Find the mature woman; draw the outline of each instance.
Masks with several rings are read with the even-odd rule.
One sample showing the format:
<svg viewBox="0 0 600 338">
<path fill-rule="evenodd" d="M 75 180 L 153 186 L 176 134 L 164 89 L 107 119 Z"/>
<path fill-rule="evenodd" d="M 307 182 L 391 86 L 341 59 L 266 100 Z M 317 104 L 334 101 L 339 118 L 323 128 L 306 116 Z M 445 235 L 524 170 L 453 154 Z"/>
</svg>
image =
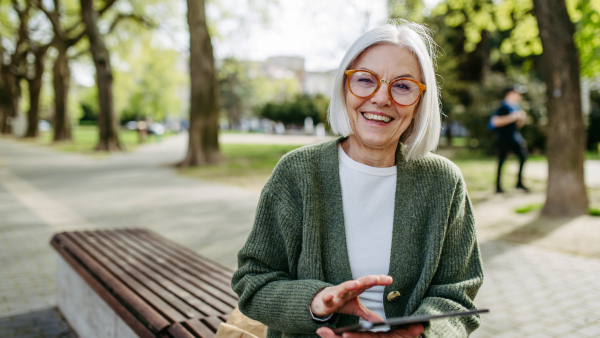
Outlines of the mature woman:
<svg viewBox="0 0 600 338">
<path fill-rule="evenodd" d="M 395 317 L 453 312 L 475 308 L 473 300 L 483 280 L 483 275 L 471 204 L 459 169 L 447 159 L 430 153 L 437 145 L 440 131 L 440 114 L 434 67 L 435 47 L 425 27 L 405 22 L 400 25 L 386 25 L 366 33 L 353 44 L 345 56 L 337 73 L 329 113 L 329 121 L 334 132 L 343 137 L 335 140 L 301 148 L 284 156 L 277 165 L 261 194 L 254 226 L 245 245 L 238 254 L 239 267 L 232 280 L 232 287 L 240 297 L 239 308 L 245 315 L 268 325 L 268 338 L 311 336 L 336 337 L 331 328 L 354 324 L 361 320 L 375 321 Z M 373 333 L 344 333 L 347 338 L 367 336 L 414 337 L 465 337 L 480 325 L 478 316 L 433 321 L 425 327 L 414 325 L 407 329 Z"/>
</svg>

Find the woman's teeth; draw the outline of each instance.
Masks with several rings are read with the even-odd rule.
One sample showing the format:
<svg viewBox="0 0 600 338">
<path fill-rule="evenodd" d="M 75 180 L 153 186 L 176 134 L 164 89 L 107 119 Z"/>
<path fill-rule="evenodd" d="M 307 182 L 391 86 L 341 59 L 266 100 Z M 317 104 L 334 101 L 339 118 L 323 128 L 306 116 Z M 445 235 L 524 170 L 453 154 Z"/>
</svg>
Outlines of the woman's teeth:
<svg viewBox="0 0 600 338">
<path fill-rule="evenodd" d="M 371 120 L 380 121 L 386 123 L 390 122 L 393 119 L 391 118 L 386 116 L 368 113 L 363 113 L 363 115 L 366 119 Z"/>
</svg>

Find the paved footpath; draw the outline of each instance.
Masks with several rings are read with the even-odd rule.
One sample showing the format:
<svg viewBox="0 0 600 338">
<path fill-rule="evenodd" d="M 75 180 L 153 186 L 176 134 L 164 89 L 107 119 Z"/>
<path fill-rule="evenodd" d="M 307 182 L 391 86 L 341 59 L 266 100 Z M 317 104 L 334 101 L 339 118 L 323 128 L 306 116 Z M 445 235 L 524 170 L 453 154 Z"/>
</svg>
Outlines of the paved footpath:
<svg viewBox="0 0 600 338">
<path fill-rule="evenodd" d="M 144 146 L 132 153 L 97 158 L 56 152 L 0 138 L 0 280 L 0 337 L 74 337 L 56 309 L 55 288 L 56 283 L 54 253 L 49 244 L 52 234 L 58 231 L 85 228 L 146 227 L 176 241 L 231 268 L 236 268 L 235 254 L 244 242 L 252 224 L 259 192 L 178 176 L 169 165 L 181 159 L 185 150 L 184 136 L 169 138 L 158 144 Z M 476 301 L 478 306 L 489 308 L 493 311 L 484 317 L 482 326 L 472 337 L 600 337 L 600 260 L 553 251 L 539 246 L 511 244 L 501 240 L 504 233 L 515 230 L 505 224 L 527 223 L 527 219 L 513 219 L 512 205 L 492 200 L 475 205 L 486 277 Z M 515 198 L 518 205 L 542 197 L 533 195 Z M 496 205 L 506 205 L 503 210 Z"/>
</svg>

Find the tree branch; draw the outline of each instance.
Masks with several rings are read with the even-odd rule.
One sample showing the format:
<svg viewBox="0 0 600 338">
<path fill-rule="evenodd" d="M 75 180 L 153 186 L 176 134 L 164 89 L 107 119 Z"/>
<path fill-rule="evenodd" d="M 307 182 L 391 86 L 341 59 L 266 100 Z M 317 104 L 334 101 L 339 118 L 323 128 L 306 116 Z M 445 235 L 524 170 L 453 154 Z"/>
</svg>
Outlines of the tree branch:
<svg viewBox="0 0 600 338">
<path fill-rule="evenodd" d="M 84 30 L 81 32 L 76 36 L 67 40 L 66 42 L 68 46 L 71 46 L 77 43 L 82 38 L 86 35 L 86 30 Z"/>
<path fill-rule="evenodd" d="M 24 15 L 27 15 L 32 6 L 32 3 L 28 1 L 27 1 L 24 9 L 22 11 L 20 8 L 19 4 L 17 0 L 12 0 L 12 4 L 13 8 L 18 15 L 20 17 Z"/>
<path fill-rule="evenodd" d="M 123 14 L 121 13 L 115 18 L 106 34 L 110 34 L 116 27 L 119 22 L 126 19 L 130 19 L 139 23 L 143 25 L 148 28 L 155 28 L 157 27 L 156 23 L 153 22 L 148 20 L 142 16 L 141 15 L 133 14 Z"/>
<path fill-rule="evenodd" d="M 117 0 L 110 0 L 106 2 L 104 7 L 98 11 L 98 17 L 101 17 L 106 11 L 112 7 Z M 82 24 L 83 24 L 83 21 L 79 21 L 71 27 L 67 29 L 66 30 L 67 35 L 68 34 L 75 30 L 77 28 Z"/>
<path fill-rule="evenodd" d="M 80 27 L 83 23 L 82 21 L 79 21 L 72 26 L 66 29 L 65 32 L 68 35 L 73 32 L 76 28 Z"/>
<path fill-rule="evenodd" d="M 116 1 L 117 0 L 107 0 L 104 7 L 98 11 L 98 13 L 99 17 L 103 15 Z"/>
<path fill-rule="evenodd" d="M 59 0 L 55 0 L 53 1 L 54 3 L 54 13 L 58 14 L 59 10 L 60 4 Z"/>
<path fill-rule="evenodd" d="M 72 59 L 76 59 L 90 52 L 90 49 L 88 48 L 89 49 L 85 49 L 79 52 L 71 57 L 69 58 Z"/>
<path fill-rule="evenodd" d="M 54 34 L 62 40 L 66 40 L 66 34 L 62 29 L 59 22 L 57 4 L 57 0 L 54 1 L 55 5 L 54 11 L 50 12 L 43 4 L 40 0 L 30 0 L 32 4 L 36 6 L 40 10 L 44 13 L 51 23 L 54 29 Z"/>
<path fill-rule="evenodd" d="M 21 51 L 21 47 L 29 40 L 28 23 L 31 5 L 27 4 L 24 10 L 21 10 L 17 0 L 12 0 L 12 5 L 19 18 L 18 37 L 15 45 L 15 49 L 13 54 L 11 57 L 11 65 L 15 67 L 22 63 L 29 50 Z"/>
</svg>

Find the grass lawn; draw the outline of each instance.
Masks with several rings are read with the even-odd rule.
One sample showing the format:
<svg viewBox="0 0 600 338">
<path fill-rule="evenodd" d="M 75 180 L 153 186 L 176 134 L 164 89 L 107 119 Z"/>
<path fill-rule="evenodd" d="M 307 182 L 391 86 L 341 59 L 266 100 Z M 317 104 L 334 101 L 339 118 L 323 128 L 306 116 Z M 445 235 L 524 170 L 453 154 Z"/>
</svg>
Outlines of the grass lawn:
<svg viewBox="0 0 600 338">
<path fill-rule="evenodd" d="M 257 190 L 262 189 L 278 160 L 286 153 L 301 146 L 298 145 L 267 145 L 245 144 L 222 144 L 221 148 L 223 156 L 222 164 L 202 167 L 178 169 L 179 173 L 186 176 Z M 484 200 L 494 193 L 497 167 L 496 159 L 492 157 L 485 157 L 475 153 L 461 151 L 457 153 L 445 153 L 440 151 L 441 155 L 449 157 L 458 165 L 462 172 L 470 195 L 473 202 Z M 510 156 L 503 167 L 502 186 L 507 190 L 512 190 L 516 183 L 516 172 L 518 168 L 518 161 L 515 156 Z M 526 183 L 532 192 L 544 193 L 546 188 L 545 180 L 526 179 Z M 600 207 L 600 189 L 587 189 L 591 207 Z M 544 156 L 534 156 L 530 161 L 545 161 Z"/>
<path fill-rule="evenodd" d="M 223 163 L 217 165 L 193 168 L 178 169 L 181 174 L 188 176 L 255 189 L 261 189 L 281 156 L 290 151 L 299 147 L 298 145 L 268 145 L 222 144 L 221 148 L 224 158 Z M 484 158 L 477 156 L 470 158 L 462 155 L 454 161 L 461 169 L 465 178 L 470 193 L 483 192 L 493 192 L 495 185 L 496 160 L 492 158 Z M 506 173 L 503 177 L 504 186 L 510 187 L 515 185 L 515 176 L 508 173 L 510 166 L 517 166 L 519 162 L 515 159 L 509 159 L 504 166 Z M 536 190 L 544 188 L 536 186 Z"/>
<path fill-rule="evenodd" d="M 298 145 L 267 145 L 245 144 L 222 144 L 220 148 L 223 156 L 223 160 L 221 164 L 201 167 L 178 169 L 180 174 L 192 177 L 259 190 L 264 186 L 273 169 L 281 157 L 288 152 L 302 146 Z"/>
<path fill-rule="evenodd" d="M 52 131 L 44 132 L 40 133 L 40 137 L 34 140 L 26 141 L 41 145 L 49 146 L 60 151 L 84 153 L 87 154 L 95 154 L 95 148 L 98 142 L 99 134 L 97 126 L 79 126 L 72 129 L 73 142 L 52 142 Z M 120 129 L 119 134 L 119 138 L 126 151 L 127 150 L 131 150 L 140 145 L 137 131 L 127 130 Z M 156 142 L 158 138 L 154 135 L 149 135 L 146 139 L 146 143 Z M 167 137 L 173 134 L 172 132 L 165 132 L 162 137 Z"/>
<path fill-rule="evenodd" d="M 599 152 L 595 152 L 589 151 L 586 154 L 586 159 L 600 160 L 600 154 Z M 600 147 L 599 148 L 600 150 Z"/>
</svg>

